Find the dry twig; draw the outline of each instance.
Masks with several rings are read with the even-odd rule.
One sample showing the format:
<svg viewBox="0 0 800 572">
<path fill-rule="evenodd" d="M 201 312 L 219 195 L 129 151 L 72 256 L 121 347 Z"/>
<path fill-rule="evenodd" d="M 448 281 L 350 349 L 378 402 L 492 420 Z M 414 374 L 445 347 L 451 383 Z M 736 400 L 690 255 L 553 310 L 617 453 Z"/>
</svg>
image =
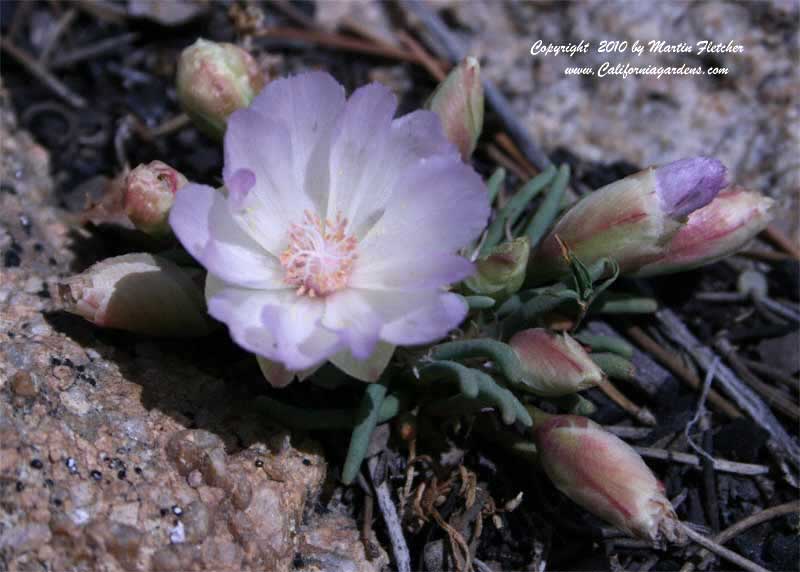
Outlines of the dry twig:
<svg viewBox="0 0 800 572">
<path fill-rule="evenodd" d="M 689 465 L 697 468 L 701 468 L 701 461 L 699 457 L 692 454 L 677 452 L 659 448 L 643 447 L 634 446 L 633 448 L 643 457 L 676 462 Z M 715 470 L 722 472 L 753 476 L 769 473 L 769 467 L 762 465 L 745 463 L 741 463 L 715 458 L 713 461 L 713 466 Z"/>
<path fill-rule="evenodd" d="M 50 57 L 60 38 L 69 27 L 77 14 L 76 9 L 70 9 L 62 14 L 48 38 L 38 57 L 38 63 L 47 69 L 49 63 Z"/>
<path fill-rule="evenodd" d="M 740 357 L 739 359 L 751 369 L 776 381 L 786 386 L 795 392 L 800 390 L 800 380 L 796 379 L 791 376 L 786 374 L 779 369 L 760 362 L 755 361 Z"/>
<path fill-rule="evenodd" d="M 398 572 L 411 572 L 410 557 L 407 544 L 404 537 L 402 528 L 391 493 L 388 483 L 384 481 L 378 484 L 375 477 L 378 461 L 378 455 L 368 459 L 368 468 L 380 510 L 384 519 L 389 536 Z"/>
<path fill-rule="evenodd" d="M 412 62 L 422 65 L 417 56 L 407 51 L 390 46 L 343 35 L 319 30 L 309 30 L 287 27 L 273 27 L 255 31 L 254 36 L 265 38 L 304 42 L 336 49 L 378 56 L 396 60 Z"/>
<path fill-rule="evenodd" d="M 800 247 L 775 226 L 770 224 L 761 234 L 767 240 L 779 248 L 792 255 L 795 259 L 800 260 Z"/>
<path fill-rule="evenodd" d="M 714 346 L 726 359 L 739 376 L 752 388 L 762 396 L 768 404 L 772 406 L 778 411 L 789 417 L 795 421 L 800 421 L 800 408 L 782 391 L 758 379 L 740 359 L 736 354 L 735 350 L 728 340 L 720 338 L 715 341 Z"/>
<path fill-rule="evenodd" d="M 651 354 L 677 377 L 698 391 L 702 386 L 701 381 L 697 375 L 683 363 L 679 357 L 654 340 L 638 326 L 630 326 L 624 331 L 636 343 Z M 708 402 L 722 413 L 732 418 L 742 417 L 741 411 L 731 402 L 715 390 L 709 389 Z"/>
<path fill-rule="evenodd" d="M 86 108 L 87 104 L 83 98 L 74 92 L 46 69 L 32 57 L 5 38 L 0 37 L 0 47 L 5 51 L 56 95 L 73 107 L 80 109 Z"/>
<path fill-rule="evenodd" d="M 50 69 L 59 69 L 69 67 L 86 60 L 100 56 L 126 47 L 138 39 L 139 35 L 136 33 L 125 33 L 118 36 L 102 40 L 98 42 L 84 46 L 79 47 L 54 58 L 49 65 Z"/>
<path fill-rule="evenodd" d="M 721 557 L 749 572 L 770 572 L 757 564 L 726 548 L 706 537 L 698 533 L 683 523 L 682 527 L 684 532 L 689 539 Z"/>
<path fill-rule="evenodd" d="M 616 404 L 641 423 L 648 426 L 655 426 L 657 423 L 655 416 L 647 408 L 636 404 L 627 397 L 615 386 L 607 379 L 597 386 L 600 390 Z"/>
<path fill-rule="evenodd" d="M 714 537 L 713 541 L 719 544 L 724 544 L 728 542 L 736 536 L 749 528 L 763 523 L 771 519 L 788 514 L 800 512 L 800 501 L 793 501 L 765 509 L 751 515 L 737 522 L 721 532 Z M 702 559 L 698 568 L 704 569 L 708 565 L 710 560 L 713 556 L 707 550 L 701 550 L 700 555 Z M 682 567 L 680 572 L 693 572 L 695 566 L 691 563 L 687 563 Z"/>
</svg>

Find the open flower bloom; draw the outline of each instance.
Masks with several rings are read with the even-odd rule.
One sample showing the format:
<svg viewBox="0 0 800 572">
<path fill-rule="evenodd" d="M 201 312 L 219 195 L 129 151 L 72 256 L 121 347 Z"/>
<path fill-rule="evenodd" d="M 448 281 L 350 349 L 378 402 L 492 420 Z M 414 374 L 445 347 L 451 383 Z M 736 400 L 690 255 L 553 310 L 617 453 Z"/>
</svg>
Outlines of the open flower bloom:
<svg viewBox="0 0 800 572">
<path fill-rule="evenodd" d="M 187 250 L 208 269 L 206 295 L 210 314 L 228 325 L 233 339 L 241 346 L 292 371 L 306 370 L 328 360 L 361 379 L 374 380 L 384 367 L 353 367 L 374 355 L 387 356 L 386 346 L 423 344 L 441 338 L 462 321 L 468 309 L 464 300 L 445 287 L 470 275 L 474 266 L 457 252 L 480 234 L 489 216 L 488 198 L 481 178 L 461 161 L 457 150 L 446 139 L 435 113 L 420 110 L 393 120 L 397 101 L 388 88 L 374 83 L 358 89 L 346 101 L 343 87 L 327 74 L 314 72 L 271 82 L 249 107 L 230 115 L 225 140 L 224 192 L 191 183 L 178 192 L 169 218 L 174 231 Z"/>
<path fill-rule="evenodd" d="M 555 415 L 535 424 L 534 437 L 541 464 L 549 478 L 560 491 L 578 504 L 629 534 L 656 541 L 662 534 L 667 540 L 674 541 L 682 535 L 673 507 L 664 494 L 664 487 L 647 466 L 638 453 L 626 443 L 585 417 L 570 415 Z"/>
</svg>

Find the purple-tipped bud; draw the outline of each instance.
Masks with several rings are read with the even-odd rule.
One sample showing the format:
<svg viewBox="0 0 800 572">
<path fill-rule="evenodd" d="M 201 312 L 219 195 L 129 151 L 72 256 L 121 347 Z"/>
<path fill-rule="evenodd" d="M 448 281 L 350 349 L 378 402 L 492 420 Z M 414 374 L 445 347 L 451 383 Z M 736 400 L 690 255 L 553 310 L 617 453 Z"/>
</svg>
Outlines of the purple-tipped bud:
<svg viewBox="0 0 800 572">
<path fill-rule="evenodd" d="M 203 292 L 188 273 L 170 261 L 149 254 L 137 253 L 110 258 L 99 262 L 80 274 L 69 278 L 57 286 L 57 296 L 65 310 L 78 315 L 99 326 L 118 329 L 155 336 L 192 337 L 205 335 L 211 331 L 212 324 L 207 316 Z"/>
<path fill-rule="evenodd" d="M 475 148 L 483 127 L 484 113 L 484 99 L 483 88 L 480 77 L 480 63 L 473 57 L 467 57 L 441 82 L 432 95 L 426 106 L 440 117 L 446 136 L 459 150 L 464 161 L 468 160 Z"/>
<path fill-rule="evenodd" d="M 639 268 L 662 255 L 665 247 L 684 224 L 688 215 L 710 203 L 725 185 L 725 168 L 718 160 L 706 158 L 694 158 L 677 161 L 662 167 L 646 169 L 601 188 L 586 196 L 564 214 L 541 244 L 528 266 L 528 277 L 532 283 L 567 275 L 569 269 L 559 238 L 583 264 L 589 265 L 605 257 L 615 258 L 623 274 L 634 274 Z"/>
<path fill-rule="evenodd" d="M 774 200 L 757 193 L 737 188 L 733 188 L 720 194 L 708 205 L 690 215 L 686 225 L 679 229 L 657 258 L 648 262 L 636 272 L 636 276 L 650 276 L 684 271 L 711 263 L 734 253 L 743 247 L 768 225 L 773 216 Z"/>
<path fill-rule="evenodd" d="M 489 254 L 480 258 L 476 263 L 476 273 L 464 282 L 466 288 L 475 294 L 489 296 L 499 301 L 504 300 L 519 290 L 525 278 L 527 264 L 530 252 L 530 244 L 528 238 L 524 237 L 502 244 L 493 249 Z"/>
<path fill-rule="evenodd" d="M 141 164 L 128 174 L 125 181 L 124 201 L 124 208 L 128 217 L 139 230 L 156 237 L 165 236 L 171 232 L 168 222 L 168 214 L 174 202 L 175 192 L 189 182 L 182 174 L 168 165 L 160 161 L 153 161 L 147 164 Z"/>
<path fill-rule="evenodd" d="M 679 522 L 672 506 L 664 494 L 664 487 L 653 474 L 636 451 L 619 438 L 605 431 L 597 424 L 583 417 L 567 415 L 559 415 L 543 419 L 535 424 L 534 437 L 540 461 L 547 475 L 559 490 L 579 505 L 627 533 L 649 540 L 656 540 L 661 536 L 671 541 L 679 540 L 682 534 Z"/>
<path fill-rule="evenodd" d="M 684 217 L 710 203 L 726 185 L 726 167 L 717 159 L 702 157 L 696 157 L 676 161 L 656 169 L 656 193 L 660 201 L 662 209 L 666 215 L 675 218 Z"/>
<path fill-rule="evenodd" d="M 567 334 L 556 334 L 540 327 L 517 332 L 508 343 L 517 355 L 525 372 L 526 386 L 531 392 L 544 397 L 554 397 L 572 394 L 600 383 L 604 378 L 602 370 L 595 364 L 581 345 Z"/>
<path fill-rule="evenodd" d="M 195 43 L 183 51 L 178 62 L 177 81 L 178 97 L 183 108 L 201 130 L 215 138 L 221 138 L 224 133 L 228 117 L 236 110 L 249 106 L 253 99 L 265 85 L 266 80 L 257 63 L 249 53 L 235 45 L 227 43 L 217 43 L 199 39 Z"/>
</svg>

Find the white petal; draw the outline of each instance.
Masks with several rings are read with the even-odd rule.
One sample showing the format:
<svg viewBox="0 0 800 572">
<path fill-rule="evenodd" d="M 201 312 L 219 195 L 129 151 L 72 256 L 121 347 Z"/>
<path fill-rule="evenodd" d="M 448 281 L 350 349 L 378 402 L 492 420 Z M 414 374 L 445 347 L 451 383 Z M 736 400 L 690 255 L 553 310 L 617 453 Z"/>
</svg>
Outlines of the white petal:
<svg viewBox="0 0 800 572">
<path fill-rule="evenodd" d="M 353 289 L 347 289 L 335 293 L 327 297 L 325 311 L 322 321 L 322 325 L 337 334 L 347 348 L 348 347 L 356 359 L 367 359 L 372 353 L 379 338 L 379 333 L 383 322 L 380 315 L 375 311 L 367 295 L 369 291 L 364 291 Z"/>
<path fill-rule="evenodd" d="M 328 189 L 330 138 L 333 125 L 345 106 L 345 89 L 329 74 L 322 72 L 309 72 L 288 78 L 272 80 L 254 100 L 250 107 L 265 116 L 282 122 L 288 127 L 288 144 L 293 154 L 293 172 L 296 185 L 304 190 L 317 203 L 320 215 L 325 212 Z"/>
<path fill-rule="evenodd" d="M 351 282 L 354 286 L 408 287 L 413 281 L 410 275 L 404 282 L 398 279 L 398 271 L 407 268 L 421 287 L 439 280 L 441 285 L 461 280 L 469 270 L 464 264 L 449 257 L 478 236 L 485 226 L 490 212 L 487 194 L 482 180 L 470 167 L 449 157 L 440 156 L 417 164 L 407 169 L 386 205 L 385 213 L 360 242 L 358 248 L 358 260 Z"/>
<path fill-rule="evenodd" d="M 434 290 L 401 292 L 378 290 L 360 290 L 351 288 L 335 293 L 327 298 L 325 312 L 321 323 L 325 327 L 337 333 L 356 359 L 367 359 L 373 352 L 379 339 L 397 345 L 421 344 L 441 338 L 463 321 L 467 311 L 466 302 L 459 296 Z"/>
<path fill-rule="evenodd" d="M 414 310 L 384 325 L 381 331 L 381 339 L 399 345 L 415 345 L 424 344 L 439 340 L 462 323 L 468 312 L 468 306 L 463 297 L 452 293 L 437 293 L 427 300 L 421 300 L 419 306 Z"/>
<path fill-rule="evenodd" d="M 372 184 L 378 173 L 383 167 L 380 163 L 390 135 L 392 119 L 396 106 L 396 98 L 387 87 L 374 83 L 358 89 L 351 95 L 334 129 L 330 162 L 331 177 L 327 211 L 327 218 L 335 219 L 339 212 L 350 221 L 350 232 L 361 223 L 355 217 L 361 209 L 362 201 L 372 201 Z"/>
<path fill-rule="evenodd" d="M 429 252 L 398 253 L 388 252 L 382 257 L 375 256 L 378 248 L 368 251 L 366 256 L 362 255 L 357 262 L 348 283 L 352 287 L 356 288 L 386 290 L 430 290 L 458 282 L 472 275 L 475 269 L 474 264 L 463 257 L 453 254 Z"/>
<path fill-rule="evenodd" d="M 286 288 L 282 282 L 284 273 L 277 259 L 270 255 L 235 223 L 227 207 L 224 196 L 213 188 L 203 185 L 189 184 L 179 190 L 170 213 L 170 224 L 177 237 L 190 254 L 205 266 L 207 270 L 228 282 L 248 287 L 256 287 L 265 289 Z"/>
<path fill-rule="evenodd" d="M 227 186 L 231 187 L 230 207 L 238 223 L 255 240 L 276 257 L 286 247 L 289 225 L 302 221 L 304 210 L 316 211 L 316 207 L 293 177 L 294 153 L 289 132 L 284 123 L 264 116 L 250 109 L 237 110 L 229 119 L 225 139 L 225 165 L 223 175 Z M 244 187 L 241 181 L 249 181 L 253 186 Z M 242 176 L 242 173 L 252 173 L 253 177 Z"/>
<path fill-rule="evenodd" d="M 208 302 L 209 314 L 228 325 L 232 338 L 242 347 L 261 356 L 282 363 L 288 370 L 300 370 L 317 365 L 337 351 L 338 339 L 319 327 L 318 323 L 323 313 L 324 303 L 320 300 L 297 296 L 294 291 L 259 291 L 225 287 L 212 295 Z"/>
<path fill-rule="evenodd" d="M 419 110 L 392 121 L 387 138 L 383 147 L 378 142 L 370 147 L 371 158 L 365 166 L 362 187 L 353 190 L 355 196 L 347 215 L 350 221 L 350 233 L 361 238 L 381 216 L 389 200 L 397 182 L 409 168 L 424 159 L 429 159 L 436 156 L 447 156 L 457 163 L 461 162 L 457 149 L 445 137 L 438 117 L 430 111 Z M 371 136 L 379 141 L 380 132 Z"/>
</svg>

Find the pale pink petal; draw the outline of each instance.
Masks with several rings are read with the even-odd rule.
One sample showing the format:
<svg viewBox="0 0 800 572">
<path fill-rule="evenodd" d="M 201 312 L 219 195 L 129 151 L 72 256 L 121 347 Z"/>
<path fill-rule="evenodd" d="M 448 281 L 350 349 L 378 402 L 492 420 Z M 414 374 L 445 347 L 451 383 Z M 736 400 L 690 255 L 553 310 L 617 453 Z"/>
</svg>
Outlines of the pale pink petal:
<svg viewBox="0 0 800 572">
<path fill-rule="evenodd" d="M 387 146 L 397 99 L 386 86 L 374 83 L 358 89 L 351 95 L 335 127 L 331 150 L 330 165 L 331 176 L 326 216 L 334 220 L 339 213 L 350 221 L 350 229 L 358 226 L 360 221 L 354 218 L 361 208 L 362 201 L 372 201 L 373 182 L 379 170 L 384 168 L 381 162 Z"/>
<path fill-rule="evenodd" d="M 466 302 L 459 296 L 434 290 L 402 292 L 379 290 L 360 290 L 351 288 L 334 294 L 327 299 L 322 325 L 337 333 L 356 359 L 367 359 L 373 352 L 379 339 L 396 345 L 422 344 L 441 338 L 463 321 L 467 311 Z"/>
<path fill-rule="evenodd" d="M 292 167 L 296 188 L 304 189 L 317 205 L 319 214 L 323 213 L 327 198 L 329 175 L 330 139 L 333 125 L 345 107 L 345 94 L 343 86 L 327 73 L 314 71 L 297 75 L 286 79 L 274 79 L 254 100 L 250 108 L 269 118 L 283 122 L 288 130 L 288 143 L 293 155 Z"/>
<path fill-rule="evenodd" d="M 280 362 L 289 370 L 301 370 L 321 363 L 337 350 L 338 340 L 319 328 L 318 323 L 323 313 L 324 302 L 306 297 L 297 297 L 293 291 L 258 291 L 229 287 L 215 293 L 208 301 L 209 314 L 228 325 L 232 338 L 242 347 L 267 359 Z M 327 343 L 321 343 L 316 339 L 318 335 Z"/>
<path fill-rule="evenodd" d="M 284 288 L 283 271 L 277 259 L 269 255 L 234 222 L 229 213 L 224 196 L 213 188 L 204 185 L 188 184 L 177 192 L 169 220 L 175 234 L 189 253 L 206 267 L 209 272 L 222 278 L 228 282 L 242 286 L 267 289 Z"/>
<path fill-rule="evenodd" d="M 386 341 L 398 345 L 416 345 L 428 343 L 441 339 L 462 323 L 468 312 L 468 306 L 463 297 L 452 293 L 436 293 L 427 300 L 420 300 L 419 305 L 412 311 L 385 324 L 381 331 L 381 338 Z"/>
<path fill-rule="evenodd" d="M 407 170 L 423 160 L 438 156 L 450 157 L 454 162 L 460 162 L 458 151 L 454 145 L 447 140 L 437 115 L 430 111 L 418 110 L 392 121 L 387 141 L 382 154 L 378 155 L 378 149 L 374 149 L 375 158 L 368 164 L 364 179 L 365 183 L 356 202 L 352 205 L 349 213 L 351 233 L 358 237 L 364 236 L 380 217 L 385 209 L 397 182 Z"/>
<path fill-rule="evenodd" d="M 372 353 L 378 340 L 382 321 L 381 315 L 376 311 L 363 291 L 350 288 L 334 293 L 326 298 L 326 307 L 322 322 L 323 326 L 335 333 L 356 359 L 367 359 Z"/>
<path fill-rule="evenodd" d="M 223 174 L 226 185 L 231 190 L 230 201 L 231 212 L 241 227 L 266 250 L 276 256 L 285 248 L 290 224 L 301 221 L 306 210 L 316 211 L 315 206 L 303 190 L 295 181 L 292 173 L 294 158 L 289 132 L 284 123 L 264 116 L 250 109 L 241 109 L 230 116 L 225 138 L 225 166 Z"/>
<path fill-rule="evenodd" d="M 466 266 L 441 257 L 453 254 L 479 236 L 486 224 L 490 211 L 486 189 L 480 177 L 468 165 L 443 157 L 436 157 L 410 168 L 398 182 L 383 215 L 360 243 L 358 249 L 359 258 L 352 280 L 353 285 L 368 284 L 385 288 L 411 288 L 413 283 L 409 276 L 400 287 L 396 272 L 388 269 L 388 262 L 401 261 L 399 268 L 414 274 L 413 280 L 421 287 L 431 283 L 441 285 L 455 282 L 465 277 Z M 380 280 L 385 272 L 385 281 Z"/>
<path fill-rule="evenodd" d="M 380 258 L 367 258 L 362 254 L 349 281 L 349 287 L 368 289 L 391 290 L 410 290 L 433 289 L 458 282 L 472 275 L 475 270 L 475 265 L 460 255 L 447 253 L 427 252 L 423 256 L 418 252 L 406 252 L 399 256 Z"/>
</svg>

